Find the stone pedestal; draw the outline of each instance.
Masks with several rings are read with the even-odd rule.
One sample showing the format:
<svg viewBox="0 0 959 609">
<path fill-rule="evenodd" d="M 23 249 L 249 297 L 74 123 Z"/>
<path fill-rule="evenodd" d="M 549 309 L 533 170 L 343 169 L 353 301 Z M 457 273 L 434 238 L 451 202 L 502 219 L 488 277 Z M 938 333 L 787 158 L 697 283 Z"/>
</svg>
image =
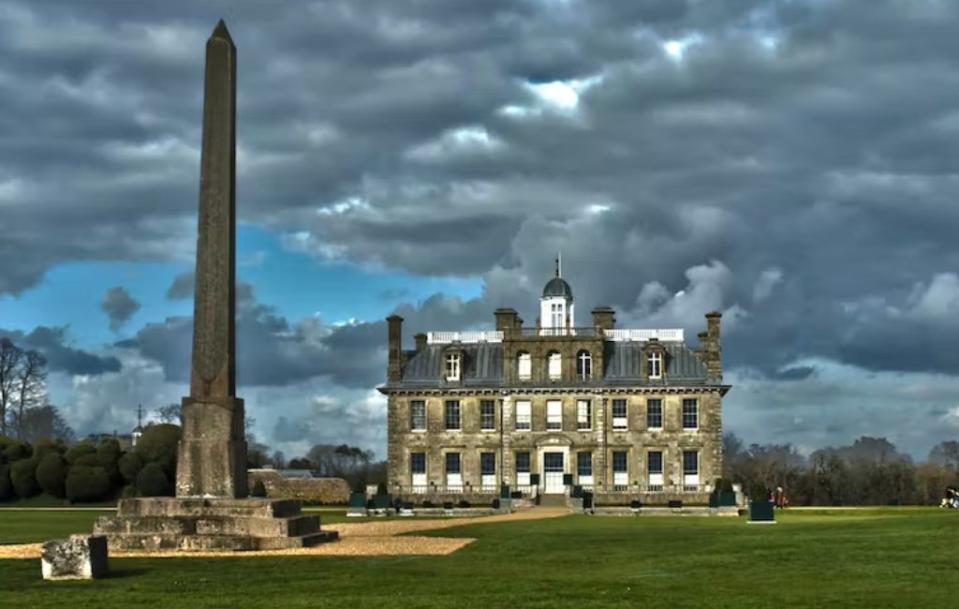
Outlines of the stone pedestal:
<svg viewBox="0 0 959 609">
<path fill-rule="evenodd" d="M 244 404 L 242 399 L 232 398 L 198 400 L 188 397 L 182 400 L 182 437 L 178 449 L 176 488 L 176 497 L 244 497 L 248 496 L 246 466 L 247 450 L 244 434 Z"/>
<path fill-rule="evenodd" d="M 295 500 L 207 498 L 138 498 L 120 500 L 117 515 L 100 517 L 94 525 L 95 534 L 104 535 L 111 550 L 135 550 L 152 551 L 173 550 L 192 551 L 215 550 L 233 551 L 272 550 L 305 547 L 336 540 L 338 536 L 335 531 L 321 531 L 319 515 L 302 515 L 300 502 Z"/>
<path fill-rule="evenodd" d="M 45 580 L 85 579 L 101 578 L 108 573 L 108 561 L 107 538 L 100 536 L 73 535 L 68 539 L 54 540 L 45 542 L 42 547 L 41 558 L 42 575 Z"/>
</svg>

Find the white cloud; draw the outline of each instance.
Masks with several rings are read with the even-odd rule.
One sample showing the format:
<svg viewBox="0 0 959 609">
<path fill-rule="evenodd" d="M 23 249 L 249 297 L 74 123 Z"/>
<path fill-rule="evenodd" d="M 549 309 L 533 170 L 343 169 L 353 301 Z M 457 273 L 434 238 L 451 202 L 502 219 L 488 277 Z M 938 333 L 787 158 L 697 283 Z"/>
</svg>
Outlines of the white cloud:
<svg viewBox="0 0 959 609">
<path fill-rule="evenodd" d="M 756 281 L 753 288 L 753 303 L 760 303 L 766 300 L 772 294 L 773 290 L 783 279 L 783 273 L 781 269 L 772 267 L 762 271 Z"/>
</svg>

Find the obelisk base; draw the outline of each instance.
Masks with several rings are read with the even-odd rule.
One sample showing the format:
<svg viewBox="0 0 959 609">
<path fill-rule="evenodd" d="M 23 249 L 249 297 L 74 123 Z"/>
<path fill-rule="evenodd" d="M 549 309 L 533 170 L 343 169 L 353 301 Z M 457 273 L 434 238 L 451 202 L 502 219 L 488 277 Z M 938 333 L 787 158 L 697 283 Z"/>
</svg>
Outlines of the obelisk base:
<svg viewBox="0 0 959 609">
<path fill-rule="evenodd" d="M 182 434 L 178 449 L 176 497 L 201 497 L 244 498 L 248 496 L 246 467 L 247 461 L 247 448 L 244 436 L 244 404 L 242 399 L 230 398 L 215 401 L 209 400 L 200 401 L 187 397 L 182 400 Z"/>
</svg>

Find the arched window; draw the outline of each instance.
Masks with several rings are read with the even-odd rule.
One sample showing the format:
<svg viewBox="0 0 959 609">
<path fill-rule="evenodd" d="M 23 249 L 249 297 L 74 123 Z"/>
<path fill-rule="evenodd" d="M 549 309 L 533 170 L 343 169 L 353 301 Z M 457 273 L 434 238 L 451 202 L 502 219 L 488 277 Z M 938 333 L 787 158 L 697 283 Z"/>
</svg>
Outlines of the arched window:
<svg viewBox="0 0 959 609">
<path fill-rule="evenodd" d="M 548 363 L 548 376 L 550 380 L 560 380 L 562 375 L 561 368 L 561 353 L 553 351 L 549 353 L 547 357 Z"/>
<path fill-rule="evenodd" d="M 576 360 L 577 377 L 582 380 L 588 380 L 591 378 L 592 368 L 591 355 L 587 350 L 582 350 L 577 353 Z"/>
<path fill-rule="evenodd" d="M 517 375 L 520 380 L 530 380 L 532 375 L 531 355 L 527 352 L 519 352 L 517 359 Z"/>
</svg>

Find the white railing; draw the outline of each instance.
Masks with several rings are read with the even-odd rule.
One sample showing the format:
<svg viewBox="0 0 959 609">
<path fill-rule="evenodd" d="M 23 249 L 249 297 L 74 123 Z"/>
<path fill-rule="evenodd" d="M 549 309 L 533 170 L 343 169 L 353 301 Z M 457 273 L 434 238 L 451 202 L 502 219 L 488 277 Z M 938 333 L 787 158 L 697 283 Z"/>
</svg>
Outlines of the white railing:
<svg viewBox="0 0 959 609">
<path fill-rule="evenodd" d="M 503 341 L 503 332 L 499 331 L 477 331 L 451 332 L 444 331 L 440 332 L 427 332 L 427 344 L 446 344 L 454 342 L 469 343 L 479 343 L 483 342 L 498 343 Z"/>
<path fill-rule="evenodd" d="M 605 331 L 605 335 L 608 340 L 617 341 L 632 341 L 645 342 L 653 338 L 662 341 L 676 341 L 680 342 L 684 341 L 684 329 L 611 329 Z"/>
</svg>

